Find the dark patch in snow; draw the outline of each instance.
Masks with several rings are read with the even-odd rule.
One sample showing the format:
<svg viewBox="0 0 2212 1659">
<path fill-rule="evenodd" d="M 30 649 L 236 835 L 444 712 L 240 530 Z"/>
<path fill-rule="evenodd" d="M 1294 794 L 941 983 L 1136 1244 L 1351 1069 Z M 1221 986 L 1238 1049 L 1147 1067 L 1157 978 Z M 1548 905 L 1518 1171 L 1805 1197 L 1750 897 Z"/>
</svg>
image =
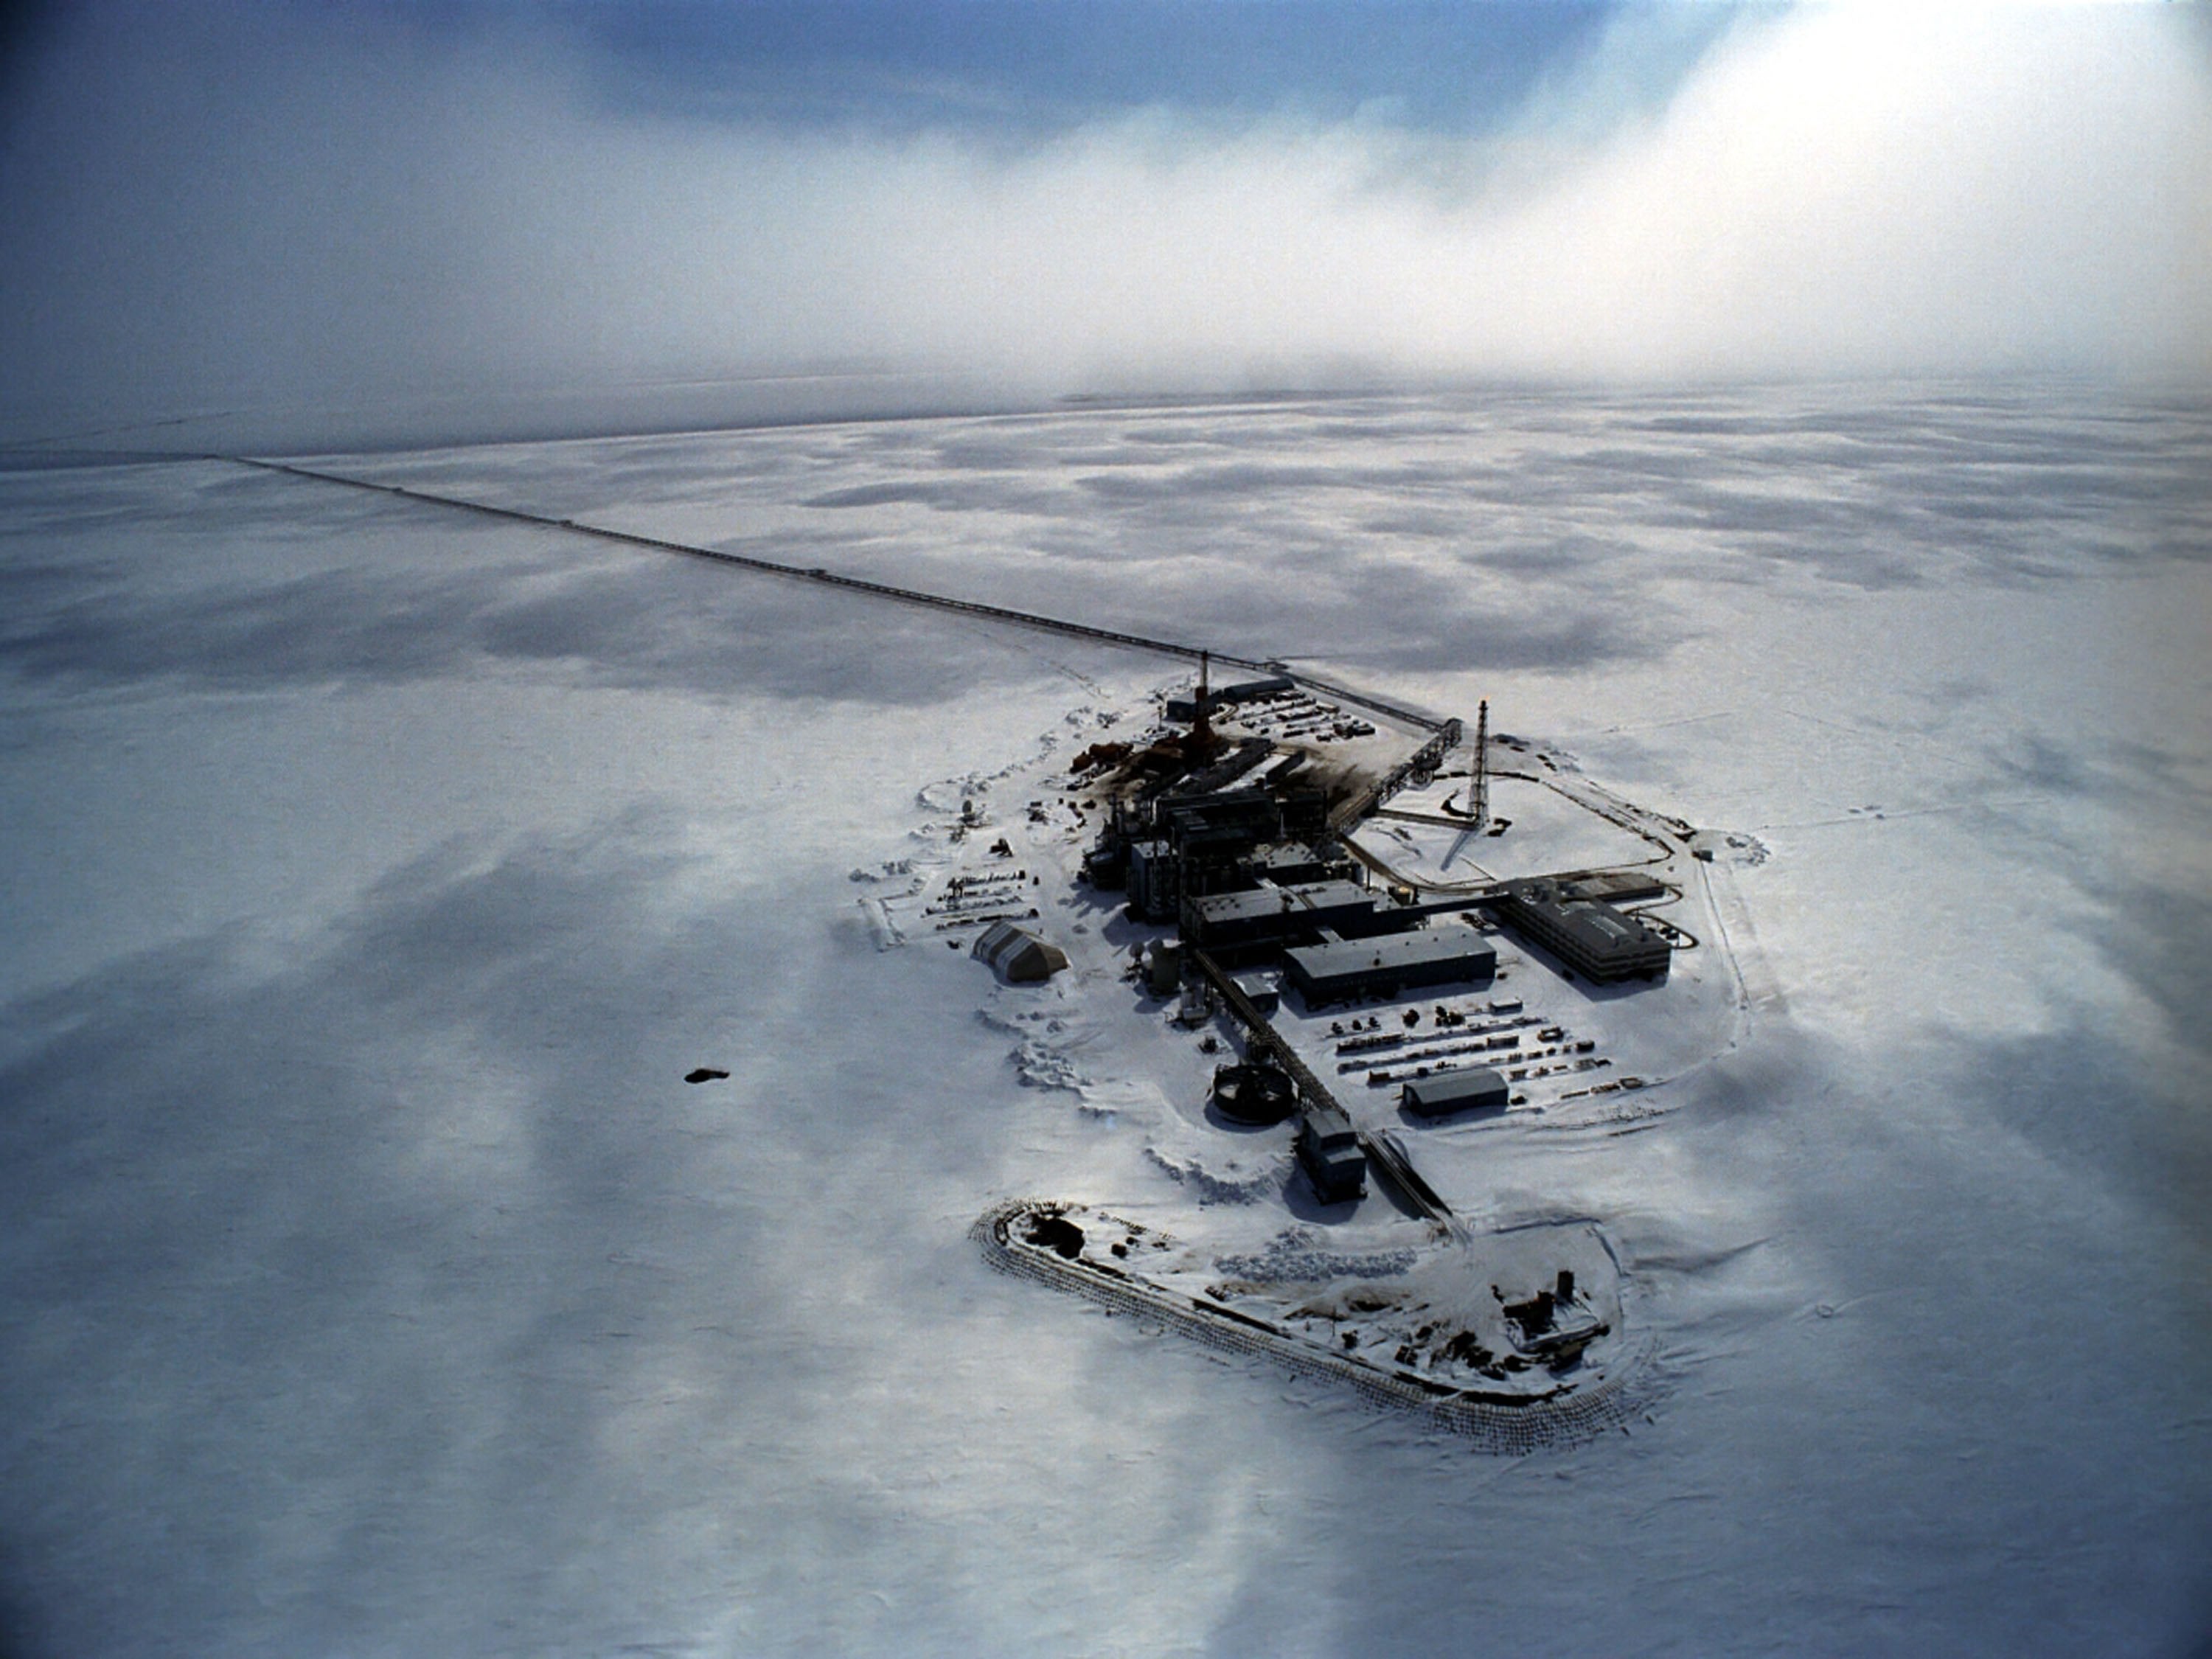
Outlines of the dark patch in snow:
<svg viewBox="0 0 2212 1659">
<path fill-rule="evenodd" d="M 1030 1243 L 1051 1250 L 1065 1260 L 1074 1261 L 1081 1255 L 1085 1241 L 1085 1231 L 1063 1215 L 1040 1213 L 1029 1218 L 1025 1236 Z"/>
</svg>

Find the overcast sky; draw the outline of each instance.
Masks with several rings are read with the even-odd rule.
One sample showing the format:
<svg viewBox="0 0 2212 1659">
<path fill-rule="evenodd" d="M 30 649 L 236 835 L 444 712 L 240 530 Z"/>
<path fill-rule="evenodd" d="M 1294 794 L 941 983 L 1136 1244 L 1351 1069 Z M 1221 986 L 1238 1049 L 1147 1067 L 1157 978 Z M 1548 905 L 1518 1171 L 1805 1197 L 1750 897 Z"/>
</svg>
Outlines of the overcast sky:
<svg viewBox="0 0 2212 1659">
<path fill-rule="evenodd" d="M 2198 7 L 1814 9 L 1424 4 L 708 4 L 174 6 L 119 3 L 51 7 L 14 42 L 0 122 L 0 411 L 16 437 L 51 422 L 448 395 L 471 398 L 672 378 L 860 371 L 960 377 L 1018 396 L 1527 377 L 1613 380 L 2039 370 L 2203 377 L 2212 351 L 2212 28 Z"/>
</svg>

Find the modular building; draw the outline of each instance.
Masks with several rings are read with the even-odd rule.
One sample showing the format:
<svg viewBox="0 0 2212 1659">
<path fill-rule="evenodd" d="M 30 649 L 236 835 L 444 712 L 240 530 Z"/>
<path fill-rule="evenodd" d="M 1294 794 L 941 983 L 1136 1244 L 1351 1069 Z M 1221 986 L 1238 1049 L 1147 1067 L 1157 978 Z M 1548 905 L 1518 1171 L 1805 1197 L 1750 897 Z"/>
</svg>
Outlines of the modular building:
<svg viewBox="0 0 2212 1659">
<path fill-rule="evenodd" d="M 1575 884 L 1535 878 L 1507 882 L 1497 906 L 1500 919 L 1521 937 L 1547 950 L 1566 965 L 1599 983 L 1635 977 L 1656 978 L 1668 972 L 1672 950 L 1668 938 L 1640 920 L 1585 894 Z"/>
<path fill-rule="evenodd" d="M 1291 981 L 1310 1006 L 1366 996 L 1392 996 L 1415 988 L 1455 983 L 1486 983 L 1495 975 L 1496 951 L 1478 933 L 1463 924 L 1449 925 L 1362 939 L 1348 939 L 1294 948 L 1285 952 Z"/>
<path fill-rule="evenodd" d="M 1404 1110 L 1417 1116 L 1437 1117 L 1479 1109 L 1504 1109 L 1510 1103 L 1509 1084 L 1498 1072 L 1485 1067 L 1437 1073 L 1405 1082 L 1401 1095 Z"/>
</svg>

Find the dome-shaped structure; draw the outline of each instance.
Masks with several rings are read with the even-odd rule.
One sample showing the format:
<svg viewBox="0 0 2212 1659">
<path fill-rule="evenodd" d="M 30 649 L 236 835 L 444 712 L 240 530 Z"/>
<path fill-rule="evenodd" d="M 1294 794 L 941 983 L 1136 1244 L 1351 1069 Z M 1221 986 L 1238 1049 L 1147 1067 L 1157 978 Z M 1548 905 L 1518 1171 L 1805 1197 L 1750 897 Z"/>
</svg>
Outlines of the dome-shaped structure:
<svg viewBox="0 0 2212 1659">
<path fill-rule="evenodd" d="M 1057 947 L 1002 921 L 988 927 L 975 941 L 970 954 L 989 964 L 1003 981 L 1014 983 L 1040 982 L 1069 966 L 1066 955 Z"/>
</svg>

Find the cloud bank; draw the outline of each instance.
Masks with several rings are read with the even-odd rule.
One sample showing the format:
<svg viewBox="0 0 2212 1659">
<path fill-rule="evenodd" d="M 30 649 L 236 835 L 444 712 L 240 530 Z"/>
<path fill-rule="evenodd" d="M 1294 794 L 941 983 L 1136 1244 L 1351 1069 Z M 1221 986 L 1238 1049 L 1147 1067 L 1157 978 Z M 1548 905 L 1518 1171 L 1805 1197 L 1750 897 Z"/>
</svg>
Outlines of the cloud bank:
<svg viewBox="0 0 2212 1659">
<path fill-rule="evenodd" d="M 1662 105 L 1608 123 L 1578 118 L 1621 93 L 1654 21 L 1633 13 L 1504 135 L 1436 135 L 1363 118 L 1334 123 L 1138 110 L 1008 143 L 971 131 L 895 135 L 611 109 L 575 42 L 481 23 L 440 32 L 380 17 L 120 7 L 69 15 L 17 77 L 0 151 L 0 203 L 13 229 L 0 253 L 0 352 L 15 436 L 48 421 L 434 397 L 485 398 L 659 379 L 855 371 L 955 376 L 1016 395 L 1481 380 L 1657 380 L 2035 371 L 2200 377 L 2212 368 L 2212 59 L 2203 18 L 2173 9 L 1910 15 L 1884 9 L 1746 15 Z"/>
</svg>

